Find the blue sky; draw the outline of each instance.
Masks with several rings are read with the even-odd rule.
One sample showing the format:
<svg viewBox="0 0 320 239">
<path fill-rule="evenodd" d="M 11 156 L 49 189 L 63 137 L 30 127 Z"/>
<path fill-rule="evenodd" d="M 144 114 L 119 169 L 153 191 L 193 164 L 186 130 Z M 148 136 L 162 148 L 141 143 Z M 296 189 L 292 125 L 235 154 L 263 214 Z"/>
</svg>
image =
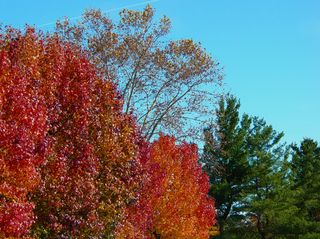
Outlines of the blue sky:
<svg viewBox="0 0 320 239">
<path fill-rule="evenodd" d="M 243 112 L 262 117 L 279 131 L 284 131 L 286 142 L 299 142 L 304 137 L 310 137 L 320 142 L 320 16 L 320 0 L 270 0 L 266 1 L 248 0 L 200 0 L 196 1 L 188 0 L 159 0 L 151 3 L 156 9 L 157 17 L 167 15 L 173 22 L 172 38 L 191 38 L 201 43 L 224 68 L 225 80 L 225 89 L 240 98 Z M 84 9 L 91 8 L 99 8 L 115 19 L 119 8 L 127 6 L 133 9 L 140 9 L 144 7 L 144 0 L 64 0 L 48 1 L 0 0 L 0 22 L 18 27 L 23 27 L 25 23 L 38 26 L 45 30 L 49 30 L 53 27 L 52 23 L 63 16 L 74 17 L 80 16 Z"/>
</svg>

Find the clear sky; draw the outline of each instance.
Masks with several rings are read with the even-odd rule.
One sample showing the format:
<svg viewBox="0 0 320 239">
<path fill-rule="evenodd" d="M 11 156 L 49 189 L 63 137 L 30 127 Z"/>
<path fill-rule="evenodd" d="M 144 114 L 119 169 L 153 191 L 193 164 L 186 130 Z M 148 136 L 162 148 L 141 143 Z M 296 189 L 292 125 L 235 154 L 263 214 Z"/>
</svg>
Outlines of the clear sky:
<svg viewBox="0 0 320 239">
<path fill-rule="evenodd" d="M 278 131 L 284 131 L 286 142 L 299 142 L 304 137 L 310 137 L 320 142 L 320 11 L 320 0 L 270 0 L 266 1 L 248 0 L 160 0 L 154 1 L 150 4 L 156 8 L 157 16 L 167 15 L 173 22 L 172 38 L 191 38 L 202 43 L 209 53 L 224 66 L 225 82 L 225 89 L 240 98 L 243 112 L 262 117 Z M 112 17 L 116 17 L 119 8 L 126 6 L 132 9 L 142 9 L 145 5 L 143 0 L 58 0 L 52 1 L 28 0 L 0 0 L 0 22 L 18 27 L 23 27 L 25 23 L 38 26 L 45 30 L 49 30 L 53 27 L 52 23 L 63 16 L 74 17 L 80 16 L 84 9 L 96 7 L 106 12 Z"/>
</svg>

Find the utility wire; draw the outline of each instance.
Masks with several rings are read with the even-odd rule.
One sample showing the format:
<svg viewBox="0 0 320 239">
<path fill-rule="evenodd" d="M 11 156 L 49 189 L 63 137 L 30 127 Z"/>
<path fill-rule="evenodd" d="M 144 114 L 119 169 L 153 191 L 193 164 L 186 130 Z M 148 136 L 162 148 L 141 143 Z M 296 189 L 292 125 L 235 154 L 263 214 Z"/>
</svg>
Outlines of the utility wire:
<svg viewBox="0 0 320 239">
<path fill-rule="evenodd" d="M 120 7 L 109 9 L 105 11 L 104 12 L 104 13 L 108 13 L 121 10 L 125 8 L 131 8 L 148 4 L 160 1 L 161 0 L 148 0 L 150 1 L 145 1 L 133 4 L 127 5 Z M 51 22 L 39 25 L 38 27 L 41 28 L 46 27 L 52 25 L 53 25 L 57 22 L 55 21 L 53 22 Z M 68 18 L 70 20 L 74 20 L 81 19 L 82 17 L 82 15 L 79 16 Z"/>
</svg>

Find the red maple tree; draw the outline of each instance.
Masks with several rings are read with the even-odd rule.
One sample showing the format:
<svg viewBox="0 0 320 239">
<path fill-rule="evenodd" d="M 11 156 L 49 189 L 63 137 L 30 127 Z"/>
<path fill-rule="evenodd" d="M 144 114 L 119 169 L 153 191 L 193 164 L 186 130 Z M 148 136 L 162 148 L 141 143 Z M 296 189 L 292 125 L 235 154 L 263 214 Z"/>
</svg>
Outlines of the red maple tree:
<svg viewBox="0 0 320 239">
<path fill-rule="evenodd" d="M 98 77 L 93 66 L 88 60 L 85 53 L 71 45 L 63 43 L 55 36 L 43 36 L 31 28 L 27 28 L 25 33 L 9 28 L 0 36 L 0 106 L 1 110 L 0 121 L 0 181 L 0 235 L 19 237 L 27 235 L 32 224 L 32 232 L 36 237 L 44 235 L 52 238 L 89 237 L 112 234 L 117 221 L 121 220 L 124 209 L 132 199 L 137 197 L 136 190 L 140 183 L 140 166 L 137 156 L 137 132 L 133 118 L 122 113 L 122 100 L 113 84 Z"/>
<path fill-rule="evenodd" d="M 81 49 L 61 41 L 56 35 L 41 35 L 32 28 L 27 28 L 25 33 L 8 27 L 0 36 L 0 238 L 26 238 L 31 235 L 36 238 L 100 238 L 104 236 L 114 236 L 118 238 L 153 238 L 160 234 L 162 238 L 208 238 L 209 228 L 215 223 L 214 202 L 207 195 L 209 188 L 208 177 L 203 173 L 198 161 L 197 147 L 186 143 L 176 144 L 174 137 L 162 136 L 152 144 L 146 142 L 140 135 L 135 119 L 130 115 L 124 114 L 122 109 L 123 103 L 122 99 L 113 83 L 101 79 L 85 53 Z"/>
<path fill-rule="evenodd" d="M 215 211 L 213 199 L 208 197 L 209 185 L 208 176 L 203 172 L 201 167 L 198 163 L 198 154 L 197 145 L 185 143 L 180 144 L 176 144 L 174 137 L 162 136 L 152 145 L 151 157 L 152 161 L 159 164 L 161 169 L 165 172 L 166 176 L 163 183 L 164 191 L 161 197 L 158 198 L 154 208 L 154 233 L 164 238 L 209 238 L 209 230 L 215 222 Z"/>
<path fill-rule="evenodd" d="M 215 223 L 215 211 L 213 199 L 208 196 L 209 186 L 208 176 L 203 172 L 201 167 L 198 163 L 198 153 L 196 145 L 186 143 L 180 144 L 176 144 L 174 137 L 164 136 L 160 136 L 160 138 L 149 146 L 144 146 L 144 151 L 142 152 L 144 169 L 151 180 L 147 182 L 142 191 L 138 203 L 128 208 L 127 211 L 128 216 L 118 230 L 117 238 L 157 238 L 161 235 L 161 238 L 208 238 L 210 229 Z"/>
</svg>

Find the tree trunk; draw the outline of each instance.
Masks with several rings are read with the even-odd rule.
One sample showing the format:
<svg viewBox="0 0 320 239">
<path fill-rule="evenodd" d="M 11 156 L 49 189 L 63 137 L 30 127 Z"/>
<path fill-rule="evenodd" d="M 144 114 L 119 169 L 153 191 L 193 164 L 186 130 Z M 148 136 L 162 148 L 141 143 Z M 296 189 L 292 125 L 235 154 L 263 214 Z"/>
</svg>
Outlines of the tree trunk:
<svg viewBox="0 0 320 239">
<path fill-rule="evenodd" d="M 258 219 L 257 226 L 258 231 L 262 239 L 266 239 L 265 231 L 263 230 L 263 226 L 261 222 L 261 217 L 262 216 L 258 215 Z"/>
<path fill-rule="evenodd" d="M 219 228 L 220 236 L 223 236 L 224 228 L 225 223 L 230 213 L 232 205 L 232 203 L 229 203 L 226 209 L 226 210 L 223 215 L 221 219 L 220 221 L 219 219 Z"/>
<path fill-rule="evenodd" d="M 154 231 L 153 234 L 155 239 L 161 239 L 161 235 L 159 233 L 158 235 L 156 231 Z"/>
</svg>

